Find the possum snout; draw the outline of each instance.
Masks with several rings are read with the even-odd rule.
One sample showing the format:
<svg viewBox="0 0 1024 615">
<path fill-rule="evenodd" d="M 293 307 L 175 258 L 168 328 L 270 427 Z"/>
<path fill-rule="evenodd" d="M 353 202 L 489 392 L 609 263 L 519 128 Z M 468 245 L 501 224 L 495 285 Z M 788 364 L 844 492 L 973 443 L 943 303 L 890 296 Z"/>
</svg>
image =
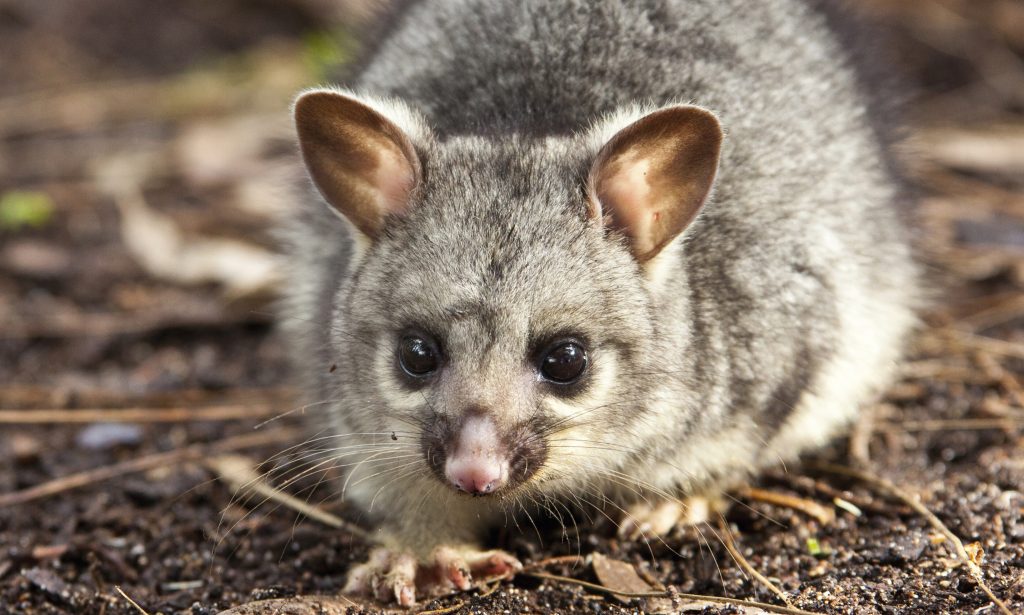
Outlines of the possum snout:
<svg viewBox="0 0 1024 615">
<path fill-rule="evenodd" d="M 437 478 L 454 489 L 475 496 L 489 495 L 511 488 L 528 480 L 545 462 L 547 451 L 545 440 L 534 426 L 527 423 L 505 429 L 492 415 L 485 413 L 469 413 L 461 420 L 439 419 L 424 431 L 422 443 L 424 456 Z"/>
<path fill-rule="evenodd" d="M 484 416 L 471 416 L 464 421 L 458 432 L 456 446 L 445 462 L 444 475 L 450 484 L 460 490 L 473 495 L 482 495 L 491 493 L 499 489 L 507 482 L 509 471 L 509 462 L 505 447 L 500 439 L 497 426 L 491 417 Z"/>
</svg>

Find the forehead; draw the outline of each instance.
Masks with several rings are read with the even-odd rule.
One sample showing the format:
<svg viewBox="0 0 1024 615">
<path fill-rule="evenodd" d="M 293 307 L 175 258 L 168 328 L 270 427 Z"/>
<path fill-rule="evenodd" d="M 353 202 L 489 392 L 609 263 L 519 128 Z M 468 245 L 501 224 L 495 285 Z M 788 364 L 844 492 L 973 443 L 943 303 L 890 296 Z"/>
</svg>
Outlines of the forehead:
<svg viewBox="0 0 1024 615">
<path fill-rule="evenodd" d="M 594 302 L 595 251 L 602 240 L 602 231 L 586 218 L 582 192 L 576 175 L 565 160 L 565 152 L 549 142 L 491 144 L 474 138 L 450 143 L 429 157 L 426 186 L 406 218 L 397 222 L 379 250 L 382 280 L 390 314 L 397 324 L 429 326 L 445 331 L 471 321 L 495 337 L 507 330 L 532 334 L 573 325 L 573 317 Z"/>
</svg>

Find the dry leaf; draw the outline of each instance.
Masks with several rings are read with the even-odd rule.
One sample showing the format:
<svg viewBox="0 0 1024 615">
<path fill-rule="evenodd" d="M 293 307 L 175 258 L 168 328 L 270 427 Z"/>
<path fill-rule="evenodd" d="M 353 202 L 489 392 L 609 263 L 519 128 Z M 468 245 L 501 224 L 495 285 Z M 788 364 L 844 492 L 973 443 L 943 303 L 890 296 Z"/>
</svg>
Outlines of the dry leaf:
<svg viewBox="0 0 1024 615">
<path fill-rule="evenodd" d="M 592 557 L 592 565 L 595 573 L 602 585 L 610 589 L 631 593 L 639 593 L 657 591 L 657 588 L 652 587 L 640 577 L 633 565 L 609 558 L 599 553 L 594 553 Z M 668 611 L 672 609 L 672 602 L 667 598 L 647 598 L 647 611 L 656 612 Z M 624 595 L 613 594 L 615 598 L 625 603 L 633 599 Z"/>
<path fill-rule="evenodd" d="M 236 299 L 254 296 L 275 294 L 281 282 L 279 263 L 274 254 L 259 246 L 229 239 L 186 236 L 172 219 L 150 208 L 143 197 L 141 184 L 156 162 L 145 155 L 126 155 L 106 160 L 97 171 L 98 183 L 115 201 L 121 213 L 121 236 L 128 250 L 141 267 L 152 277 L 179 284 L 190 285 L 218 283 L 224 286 L 229 297 Z"/>
<path fill-rule="evenodd" d="M 980 566 L 983 562 L 984 558 L 984 551 L 980 543 L 977 541 L 963 546 L 973 564 Z"/>
</svg>

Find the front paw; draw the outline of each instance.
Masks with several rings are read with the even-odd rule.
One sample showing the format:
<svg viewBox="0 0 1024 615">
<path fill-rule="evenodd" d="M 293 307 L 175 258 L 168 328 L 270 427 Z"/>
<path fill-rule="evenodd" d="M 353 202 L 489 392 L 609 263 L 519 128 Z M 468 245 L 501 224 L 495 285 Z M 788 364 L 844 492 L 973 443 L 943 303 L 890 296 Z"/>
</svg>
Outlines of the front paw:
<svg viewBox="0 0 1024 615">
<path fill-rule="evenodd" d="M 426 561 L 419 561 L 411 554 L 401 550 L 382 547 L 375 549 L 366 563 L 357 566 L 350 571 L 343 593 L 373 596 L 384 602 L 396 602 L 402 606 L 412 606 L 416 601 L 417 596 L 435 596 L 455 590 L 466 590 L 471 587 L 474 578 L 483 579 L 508 578 L 523 568 L 521 563 L 512 555 L 500 550 L 482 551 L 468 547 L 449 547 L 443 546 L 435 549 Z"/>
</svg>

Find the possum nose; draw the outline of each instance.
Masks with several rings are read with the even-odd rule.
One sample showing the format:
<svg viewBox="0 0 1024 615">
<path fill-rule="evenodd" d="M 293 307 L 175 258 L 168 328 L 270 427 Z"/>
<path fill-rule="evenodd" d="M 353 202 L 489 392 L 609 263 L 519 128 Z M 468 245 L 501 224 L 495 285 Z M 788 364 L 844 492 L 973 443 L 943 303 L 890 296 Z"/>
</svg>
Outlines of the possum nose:
<svg viewBox="0 0 1024 615">
<path fill-rule="evenodd" d="M 504 477 L 499 464 L 490 463 L 468 464 L 455 464 L 447 470 L 448 479 L 457 488 L 470 494 L 477 495 L 482 495 L 490 493 L 501 487 L 504 483 Z"/>
<path fill-rule="evenodd" d="M 508 463 L 493 420 L 485 416 L 474 416 L 466 419 L 459 431 L 457 445 L 445 461 L 445 475 L 448 481 L 459 490 L 475 495 L 489 494 L 499 489 L 505 484 L 508 474 Z"/>
</svg>

